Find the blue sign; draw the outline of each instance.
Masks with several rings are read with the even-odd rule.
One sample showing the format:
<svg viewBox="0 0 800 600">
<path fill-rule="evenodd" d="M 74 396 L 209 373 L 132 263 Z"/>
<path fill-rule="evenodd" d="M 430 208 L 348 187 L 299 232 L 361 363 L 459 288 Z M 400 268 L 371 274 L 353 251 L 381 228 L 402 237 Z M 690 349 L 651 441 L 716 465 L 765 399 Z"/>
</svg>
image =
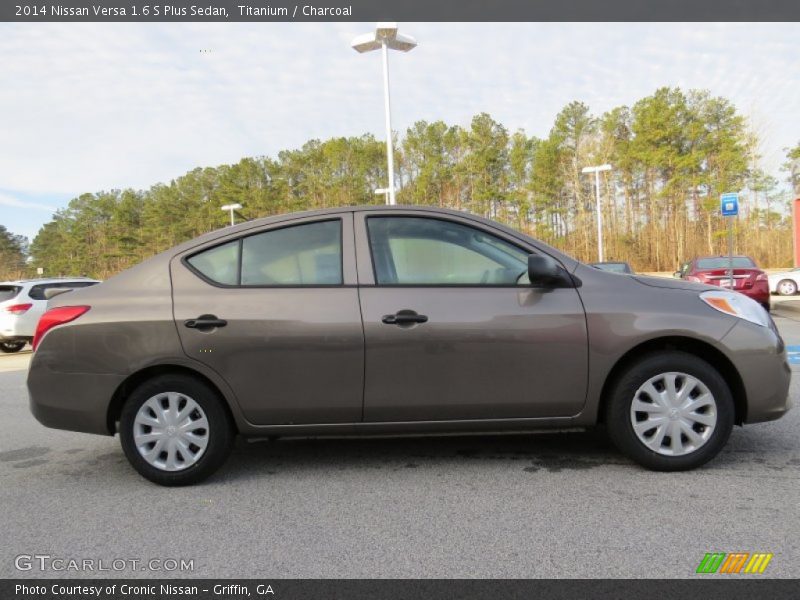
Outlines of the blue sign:
<svg viewBox="0 0 800 600">
<path fill-rule="evenodd" d="M 796 345 L 790 345 L 786 347 L 787 351 L 787 359 L 790 364 L 800 364 L 800 346 Z"/>
<path fill-rule="evenodd" d="M 722 216 L 734 216 L 738 215 L 738 193 L 726 193 L 721 195 L 720 200 L 721 210 Z"/>
</svg>

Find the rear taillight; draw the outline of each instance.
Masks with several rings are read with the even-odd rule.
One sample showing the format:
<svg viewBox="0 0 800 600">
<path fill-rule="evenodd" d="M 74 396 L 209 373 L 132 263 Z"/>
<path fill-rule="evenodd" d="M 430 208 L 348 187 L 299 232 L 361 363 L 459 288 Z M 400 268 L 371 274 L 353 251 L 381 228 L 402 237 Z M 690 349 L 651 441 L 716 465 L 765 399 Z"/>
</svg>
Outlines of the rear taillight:
<svg viewBox="0 0 800 600">
<path fill-rule="evenodd" d="M 72 321 L 78 318 L 89 310 L 90 306 L 66 306 L 62 307 L 57 307 L 49 310 L 44 313 L 39 320 L 33 340 L 32 347 L 34 351 L 44 335 L 52 328 Z"/>
<path fill-rule="evenodd" d="M 756 276 L 756 281 L 768 281 L 768 277 L 766 273 L 761 273 Z"/>
<path fill-rule="evenodd" d="M 5 307 L 5 311 L 12 314 L 17 315 L 21 315 L 28 311 L 32 307 L 32 303 L 25 303 L 21 304 L 16 304 Z"/>
</svg>

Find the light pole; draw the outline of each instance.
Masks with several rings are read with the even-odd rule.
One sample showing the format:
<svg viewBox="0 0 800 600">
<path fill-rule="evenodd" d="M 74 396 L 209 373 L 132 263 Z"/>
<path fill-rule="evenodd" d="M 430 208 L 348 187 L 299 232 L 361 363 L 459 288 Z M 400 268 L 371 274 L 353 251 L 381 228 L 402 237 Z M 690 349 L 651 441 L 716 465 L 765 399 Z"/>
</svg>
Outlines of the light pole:
<svg viewBox="0 0 800 600">
<path fill-rule="evenodd" d="M 231 226 L 235 226 L 235 220 L 234 215 L 235 211 L 242 209 L 242 205 L 237 203 L 235 204 L 231 204 L 222 206 L 220 210 L 226 211 L 230 211 L 230 216 Z"/>
<path fill-rule="evenodd" d="M 582 168 L 582 173 L 595 173 L 596 203 L 597 225 L 599 263 L 600 262 L 604 262 L 603 239 L 602 234 L 602 217 L 600 193 L 600 171 L 610 171 L 613 167 L 608 164 L 601 165 Z"/>
<path fill-rule="evenodd" d="M 417 43 L 413 37 L 398 33 L 397 23 L 378 23 L 374 32 L 358 36 L 352 42 L 352 46 L 358 53 L 363 53 L 381 49 L 382 53 L 386 135 L 388 178 L 388 185 L 387 204 L 396 205 L 395 196 L 394 163 L 393 156 L 389 82 L 388 61 L 388 50 L 392 49 L 407 52 L 416 47 Z"/>
</svg>

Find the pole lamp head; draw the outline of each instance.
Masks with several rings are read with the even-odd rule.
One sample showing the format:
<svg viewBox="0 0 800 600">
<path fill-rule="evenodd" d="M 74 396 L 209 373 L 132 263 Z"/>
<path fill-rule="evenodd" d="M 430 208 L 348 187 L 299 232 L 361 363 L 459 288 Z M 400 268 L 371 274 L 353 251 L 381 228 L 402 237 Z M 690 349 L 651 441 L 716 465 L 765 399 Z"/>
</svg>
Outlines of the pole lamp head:
<svg viewBox="0 0 800 600">
<path fill-rule="evenodd" d="M 418 44 L 414 37 L 398 33 L 398 28 L 396 23 L 388 22 L 382 22 L 377 24 L 376 31 L 358 36 L 352 41 L 351 45 L 357 52 L 362 53 L 380 49 L 384 43 L 390 49 L 406 52 L 410 51 Z"/>
</svg>

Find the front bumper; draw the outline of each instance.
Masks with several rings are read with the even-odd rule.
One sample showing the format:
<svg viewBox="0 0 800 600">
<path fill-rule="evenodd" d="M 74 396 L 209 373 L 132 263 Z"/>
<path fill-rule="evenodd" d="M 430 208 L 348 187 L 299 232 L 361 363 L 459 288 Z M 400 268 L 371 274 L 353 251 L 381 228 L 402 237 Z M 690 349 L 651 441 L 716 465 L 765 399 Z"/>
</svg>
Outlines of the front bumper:
<svg viewBox="0 0 800 600">
<path fill-rule="evenodd" d="M 791 380 L 791 370 L 788 363 L 784 344 L 777 332 L 770 328 L 762 327 L 743 320 L 739 321 L 721 341 L 741 378 L 746 398 L 746 412 L 743 421 L 748 424 L 779 419 L 793 406 L 788 393 Z"/>
</svg>

